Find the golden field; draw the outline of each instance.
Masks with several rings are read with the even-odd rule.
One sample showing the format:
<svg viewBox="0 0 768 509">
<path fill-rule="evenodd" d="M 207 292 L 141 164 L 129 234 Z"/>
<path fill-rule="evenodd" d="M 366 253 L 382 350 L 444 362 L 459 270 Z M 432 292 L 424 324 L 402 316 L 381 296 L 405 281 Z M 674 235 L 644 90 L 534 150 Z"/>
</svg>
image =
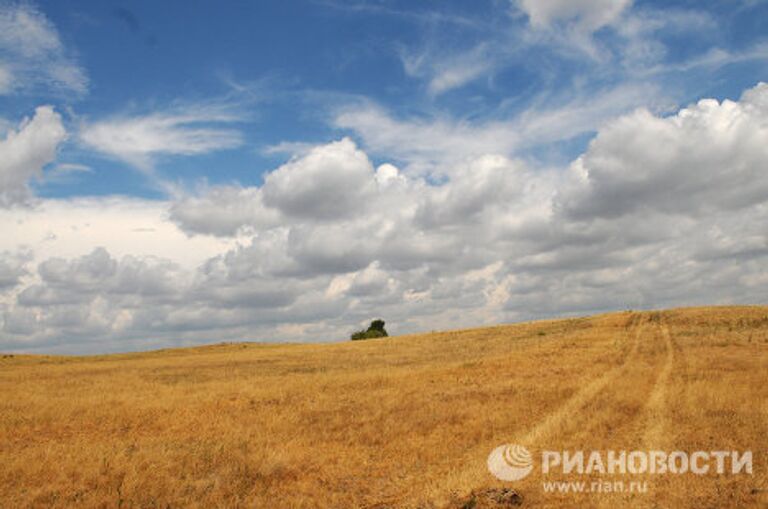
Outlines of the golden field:
<svg viewBox="0 0 768 509">
<path fill-rule="evenodd" d="M 513 488 L 522 498 L 522 507 L 768 507 L 768 306 L 675 309 L 661 312 L 623 312 L 597 316 L 320 345 L 229 344 L 135 354 L 82 357 L 0 355 L 0 507 L 334 507 L 493 507 L 494 501 L 482 494 L 492 488 Z M 502 482 L 487 472 L 486 459 L 493 448 L 504 443 L 522 444 L 536 455 L 539 450 L 751 450 L 755 454 L 753 475 L 646 475 L 648 493 L 545 494 L 539 469 L 520 482 Z"/>
</svg>

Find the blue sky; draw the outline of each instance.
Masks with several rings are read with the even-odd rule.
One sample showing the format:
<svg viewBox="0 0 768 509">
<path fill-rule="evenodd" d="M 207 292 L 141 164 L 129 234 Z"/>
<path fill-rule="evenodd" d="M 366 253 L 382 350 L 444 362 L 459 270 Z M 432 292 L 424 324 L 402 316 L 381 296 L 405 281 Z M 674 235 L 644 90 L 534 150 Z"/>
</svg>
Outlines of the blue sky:
<svg viewBox="0 0 768 509">
<path fill-rule="evenodd" d="M 763 2 L 634 3 L 632 13 L 647 32 L 631 42 L 605 26 L 588 35 L 599 56 L 571 48 L 571 41 L 550 42 L 547 36 L 531 36 L 528 17 L 509 2 L 360 2 L 265 2 L 218 5 L 206 2 L 59 2 L 27 4 L 56 27 L 66 52 L 88 79 L 83 92 L 39 88 L 3 98 L 2 111 L 11 119 L 28 114 L 40 101 L 58 104 L 72 125 L 117 116 L 145 115 L 187 104 L 214 102 L 237 109 L 239 117 L 234 125 L 244 139 L 240 147 L 213 150 L 198 157 L 166 157 L 155 165 L 162 177 L 190 182 L 203 178 L 213 182 L 259 183 L 261 174 L 285 160 L 285 154 L 268 153 L 269 148 L 282 142 L 321 143 L 355 131 L 336 128 L 330 120 L 337 109 L 361 101 L 374 102 L 396 119 L 436 119 L 478 124 L 509 119 L 530 108 L 557 108 L 576 98 L 612 90 L 626 84 L 659 88 L 658 97 L 647 97 L 648 105 L 661 111 L 703 97 L 734 98 L 766 74 L 764 57 L 681 70 L 716 51 L 747 55 L 762 43 L 768 6 Z M 93 168 L 93 173 L 39 187 L 41 195 L 128 194 L 160 198 L 162 194 L 141 176 L 73 142 L 61 148 L 64 159 Z M 591 132 L 560 143 L 531 148 L 520 155 L 561 162 L 583 151 Z M 480 65 L 452 85 L 433 85 L 443 75 Z M 646 45 L 650 54 L 622 63 L 629 44 Z M 552 32 L 570 30 L 553 20 Z M 387 160 L 387 153 L 373 154 Z"/>
<path fill-rule="evenodd" d="M 4 332 L 0 344 L 8 349 L 92 352 L 207 342 L 218 339 L 333 340 L 378 313 L 395 320 L 394 331 L 410 331 L 640 306 L 761 300 L 751 284 L 764 278 L 763 230 L 756 225 L 747 238 L 731 239 L 725 224 L 763 211 L 763 153 L 753 154 L 763 130 L 761 83 L 768 73 L 768 1 L 658 2 L 624 0 L 503 0 L 470 2 L 326 1 L 240 2 L 61 1 L 0 3 L 0 132 L 0 210 L 6 233 L 0 267 Z M 720 251 L 747 243 L 752 257 L 737 276 Z M 122 289 L 121 270 L 167 282 L 162 288 Z M 677 274 L 682 266 L 691 271 L 670 289 L 664 270 Z M 718 186 L 731 201 L 714 198 L 701 190 Z M 152 305 L 178 321 L 146 315 Z M 697 154 L 696 141 L 723 152 Z M 688 197 L 684 211 L 666 189 Z M 704 252 L 685 251 L 677 242 L 699 246 Z M 700 275 L 708 271 L 720 278 L 703 284 Z M 646 253 L 657 253 L 654 277 Z M 200 325 L 181 326 L 185 316 Z"/>
</svg>

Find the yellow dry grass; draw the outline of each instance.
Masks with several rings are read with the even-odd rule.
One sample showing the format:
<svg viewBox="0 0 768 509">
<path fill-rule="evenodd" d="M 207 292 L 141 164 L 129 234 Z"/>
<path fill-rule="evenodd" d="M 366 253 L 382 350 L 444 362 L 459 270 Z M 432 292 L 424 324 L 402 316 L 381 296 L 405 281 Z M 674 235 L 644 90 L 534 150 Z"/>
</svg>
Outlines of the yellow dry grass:
<svg viewBox="0 0 768 509">
<path fill-rule="evenodd" d="M 471 492 L 494 487 L 512 487 L 522 495 L 524 507 L 767 507 L 768 491 L 768 307 L 685 308 L 661 312 L 625 312 L 599 316 L 323 345 L 232 344 L 145 353 L 90 357 L 0 356 L 0 507 L 462 507 Z M 486 456 L 496 445 L 519 442 L 532 450 L 753 450 L 754 475 L 685 475 L 649 477 L 648 494 L 549 494 L 543 492 L 540 472 L 514 484 L 496 480 L 486 469 Z"/>
</svg>

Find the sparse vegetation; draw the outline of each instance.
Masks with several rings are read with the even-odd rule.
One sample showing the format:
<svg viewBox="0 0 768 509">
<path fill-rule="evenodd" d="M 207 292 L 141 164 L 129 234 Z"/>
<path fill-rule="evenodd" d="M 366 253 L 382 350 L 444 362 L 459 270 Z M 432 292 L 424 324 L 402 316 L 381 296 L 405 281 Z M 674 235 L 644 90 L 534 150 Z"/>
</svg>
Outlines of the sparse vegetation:
<svg viewBox="0 0 768 509">
<path fill-rule="evenodd" d="M 426 508 L 497 507 L 522 501 L 522 507 L 765 507 L 767 492 L 768 357 L 766 307 L 672 309 L 661 313 L 618 313 L 577 320 L 553 320 L 487 328 L 396 337 L 380 341 L 309 345 L 230 344 L 153 352 L 92 357 L 16 356 L 0 359 L 0 507 L 422 507 Z M 530 448 L 609 450 L 614 449 L 755 450 L 754 476 L 685 475 L 652 477 L 650 493 L 629 499 L 619 494 L 585 495 L 544 494 L 538 471 L 516 484 L 497 481 L 486 470 L 487 453 L 502 443 L 520 443 Z"/>
<path fill-rule="evenodd" d="M 371 322 L 370 326 L 366 329 L 352 333 L 350 337 L 351 340 L 359 340 L 377 338 L 384 337 L 388 337 L 388 334 L 385 328 L 385 321 L 378 319 Z"/>
</svg>

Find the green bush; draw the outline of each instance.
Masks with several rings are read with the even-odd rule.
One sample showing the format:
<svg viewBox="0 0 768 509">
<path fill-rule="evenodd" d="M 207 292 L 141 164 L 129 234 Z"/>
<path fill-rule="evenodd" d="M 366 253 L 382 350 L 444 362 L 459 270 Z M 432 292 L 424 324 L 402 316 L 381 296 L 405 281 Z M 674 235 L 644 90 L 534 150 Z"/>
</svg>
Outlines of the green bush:
<svg viewBox="0 0 768 509">
<path fill-rule="evenodd" d="M 386 323 L 382 320 L 378 319 L 371 322 L 370 326 L 365 330 L 360 330 L 353 333 L 350 338 L 352 340 L 359 340 L 383 337 L 387 337 L 388 333 L 384 327 Z"/>
</svg>

